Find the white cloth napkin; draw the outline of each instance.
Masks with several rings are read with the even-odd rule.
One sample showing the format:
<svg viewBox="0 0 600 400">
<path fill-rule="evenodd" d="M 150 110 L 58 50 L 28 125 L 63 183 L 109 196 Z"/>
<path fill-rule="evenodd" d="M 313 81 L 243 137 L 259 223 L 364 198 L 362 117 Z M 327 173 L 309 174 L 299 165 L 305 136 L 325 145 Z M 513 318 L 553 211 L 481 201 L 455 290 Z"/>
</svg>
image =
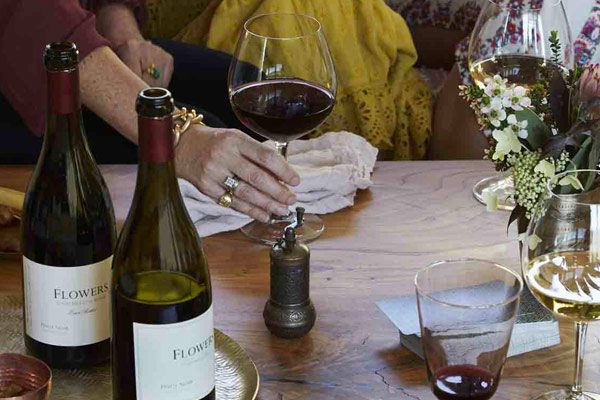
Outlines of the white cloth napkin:
<svg viewBox="0 0 600 400">
<path fill-rule="evenodd" d="M 290 144 L 288 150 L 288 160 L 301 177 L 301 184 L 293 189 L 299 202 L 292 207 L 303 206 L 307 213 L 318 214 L 331 213 L 354 204 L 354 198 L 358 189 L 366 189 L 372 184 L 371 177 L 374 167 L 378 150 L 369 144 L 364 138 L 348 132 L 330 132 L 318 138 L 304 141 L 295 141 Z M 187 209 L 201 237 L 238 229 L 251 222 L 250 218 L 232 209 L 223 208 L 202 193 L 186 180 L 179 179 L 179 186 Z M 267 141 L 266 146 L 274 146 Z"/>
</svg>

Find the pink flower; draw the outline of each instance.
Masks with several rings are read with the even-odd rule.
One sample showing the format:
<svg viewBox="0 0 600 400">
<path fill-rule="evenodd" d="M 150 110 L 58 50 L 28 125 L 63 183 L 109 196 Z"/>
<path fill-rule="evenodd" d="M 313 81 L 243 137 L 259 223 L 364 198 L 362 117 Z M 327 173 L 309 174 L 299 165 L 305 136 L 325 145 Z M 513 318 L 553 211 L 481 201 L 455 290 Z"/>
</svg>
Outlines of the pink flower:
<svg viewBox="0 0 600 400">
<path fill-rule="evenodd" d="M 580 78 L 579 82 L 580 98 L 581 103 L 586 104 L 591 100 L 596 97 L 600 97 L 600 66 L 596 65 L 593 65 L 585 70 Z"/>
</svg>

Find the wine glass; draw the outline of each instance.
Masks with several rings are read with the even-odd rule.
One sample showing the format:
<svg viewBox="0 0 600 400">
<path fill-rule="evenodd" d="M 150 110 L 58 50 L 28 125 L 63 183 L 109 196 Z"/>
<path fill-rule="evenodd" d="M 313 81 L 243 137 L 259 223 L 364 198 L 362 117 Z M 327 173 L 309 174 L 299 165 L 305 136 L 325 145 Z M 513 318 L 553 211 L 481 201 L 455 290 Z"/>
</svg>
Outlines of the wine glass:
<svg viewBox="0 0 600 400">
<path fill-rule="evenodd" d="M 240 36 L 229 72 L 229 89 L 230 101 L 237 116 L 246 127 L 265 138 L 273 140 L 278 151 L 285 157 L 289 142 L 301 138 L 319 126 L 330 114 L 334 106 L 337 87 L 337 78 L 332 58 L 320 23 L 313 17 L 297 14 L 274 13 L 256 16 L 246 22 Z M 284 218 L 273 216 L 268 224 L 255 221 L 242 228 L 242 232 L 248 237 L 266 244 L 272 244 L 282 237 L 285 227 L 292 222 L 291 214 Z M 324 229 L 324 224 L 318 216 L 304 215 L 304 223 L 297 231 L 298 240 L 309 241 L 319 237 Z"/>
<path fill-rule="evenodd" d="M 468 65 L 471 77 L 477 83 L 483 83 L 485 79 L 498 75 L 508 80 L 509 83 L 517 84 L 527 88 L 542 79 L 542 67 L 552 67 L 564 72 L 574 66 L 571 33 L 562 0 L 488 0 L 479 17 L 471 36 L 468 51 Z M 477 183 L 473 189 L 473 194 L 478 201 L 485 204 L 484 193 L 488 191 L 497 195 L 499 202 L 499 209 L 511 211 L 515 206 L 511 195 L 515 192 L 512 177 L 503 174 L 487 178 Z M 561 45 L 560 54 L 555 58 L 549 38 L 554 31 Z"/>
<path fill-rule="evenodd" d="M 600 176 L 597 170 L 568 171 L 557 176 L 549 182 L 545 201 L 539 216 L 533 219 L 529 226 L 522 256 L 523 275 L 528 286 L 540 303 L 563 319 L 575 321 L 576 363 L 574 383 L 570 390 L 557 390 L 539 395 L 535 400 L 591 400 L 599 395 L 582 391 L 582 376 L 587 324 L 600 318 L 600 189 L 596 189 L 577 194 L 559 194 L 565 187 L 555 185 L 568 174 L 575 174 L 583 184 L 597 182 Z"/>
<path fill-rule="evenodd" d="M 516 318 L 523 284 L 519 275 L 500 265 L 486 261 L 471 259 L 436 262 L 420 271 L 415 278 L 421 334 L 430 384 L 434 395 L 440 400 L 490 399 L 497 389 L 509 346 L 510 339 Z"/>
</svg>

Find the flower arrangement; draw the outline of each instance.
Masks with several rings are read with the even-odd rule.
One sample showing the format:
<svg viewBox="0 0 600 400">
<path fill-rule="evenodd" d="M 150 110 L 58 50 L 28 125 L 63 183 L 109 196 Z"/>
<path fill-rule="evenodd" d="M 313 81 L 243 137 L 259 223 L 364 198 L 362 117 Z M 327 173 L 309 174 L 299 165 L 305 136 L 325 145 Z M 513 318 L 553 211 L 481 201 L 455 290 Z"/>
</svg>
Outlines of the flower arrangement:
<svg viewBox="0 0 600 400">
<path fill-rule="evenodd" d="M 594 183 L 593 177 L 585 177 L 568 174 L 555 184 L 553 178 L 559 173 L 579 169 L 597 169 L 600 159 L 600 91 L 600 67 L 595 66 L 585 69 L 563 70 L 554 62 L 549 62 L 539 70 L 540 80 L 526 87 L 510 83 L 499 76 L 486 78 L 484 82 L 460 87 L 460 92 L 475 112 L 479 124 L 489 138 L 490 146 L 486 151 L 484 158 L 491 160 L 499 171 L 510 171 L 513 179 L 515 190 L 512 196 L 516 205 L 508 224 L 518 220 L 519 234 L 525 231 L 529 220 L 539 213 L 548 182 L 559 186 L 562 194 L 577 190 L 589 190 Z M 558 60 L 561 46 L 553 32 L 551 39 L 554 60 Z M 485 197 L 489 207 L 493 208 L 498 199 L 486 192 Z"/>
</svg>

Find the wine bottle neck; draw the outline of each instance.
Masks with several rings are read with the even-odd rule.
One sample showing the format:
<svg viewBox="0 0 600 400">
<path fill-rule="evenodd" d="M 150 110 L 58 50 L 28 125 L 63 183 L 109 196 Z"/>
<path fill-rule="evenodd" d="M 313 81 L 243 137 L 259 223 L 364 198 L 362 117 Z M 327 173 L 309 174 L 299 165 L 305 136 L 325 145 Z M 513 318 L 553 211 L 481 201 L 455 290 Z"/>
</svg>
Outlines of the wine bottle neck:
<svg viewBox="0 0 600 400">
<path fill-rule="evenodd" d="M 140 163 L 163 164 L 172 162 L 174 158 L 174 140 L 172 130 L 172 116 L 169 115 L 162 118 L 150 118 L 141 116 L 138 118 L 139 138 L 138 136 L 139 155 Z"/>
<path fill-rule="evenodd" d="M 148 118 L 139 116 L 138 120 L 139 134 L 138 138 L 139 156 L 139 162 L 136 189 L 136 196 L 142 196 L 139 200 L 143 202 L 145 207 L 159 206 L 177 201 L 180 197 L 177 183 L 174 159 L 174 148 L 172 128 L 172 116 L 161 118 Z"/>
<path fill-rule="evenodd" d="M 46 123 L 45 143 L 46 151 L 54 153 L 64 153 L 73 149 L 79 149 L 88 151 L 81 118 L 81 106 L 79 86 L 79 73 L 76 68 L 68 71 L 47 71 L 48 95 L 48 113 Z"/>
<path fill-rule="evenodd" d="M 47 71 L 48 93 L 48 112 L 57 116 L 71 114 L 76 114 L 80 112 L 81 106 L 79 87 L 79 73 L 77 69 L 67 71 L 59 71 L 57 72 Z"/>
</svg>

